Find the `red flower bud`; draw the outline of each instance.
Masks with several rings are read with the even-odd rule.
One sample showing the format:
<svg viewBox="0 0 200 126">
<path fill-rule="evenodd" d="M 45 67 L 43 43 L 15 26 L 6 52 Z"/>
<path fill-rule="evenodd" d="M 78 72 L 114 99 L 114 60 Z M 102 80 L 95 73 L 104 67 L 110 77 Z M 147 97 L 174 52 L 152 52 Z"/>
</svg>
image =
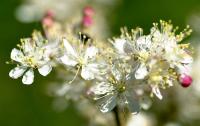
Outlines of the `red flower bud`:
<svg viewBox="0 0 200 126">
<path fill-rule="evenodd" d="M 184 87 L 189 87 L 191 84 L 193 80 L 191 76 L 184 74 L 180 75 L 180 76 L 179 80 L 183 88 Z"/>
<path fill-rule="evenodd" d="M 94 14 L 94 9 L 90 6 L 86 6 L 83 10 L 84 15 L 87 16 L 93 16 Z"/>
<path fill-rule="evenodd" d="M 84 16 L 82 22 L 84 27 L 89 27 L 93 24 L 93 20 L 92 17 L 88 16 Z"/>
<path fill-rule="evenodd" d="M 50 17 L 45 17 L 44 19 L 43 17 L 42 23 L 44 26 L 51 27 L 52 26 L 54 22 L 52 18 Z"/>
<path fill-rule="evenodd" d="M 46 14 L 45 12 L 45 17 L 49 17 L 53 18 L 55 14 L 54 13 L 52 10 L 47 10 Z"/>
</svg>

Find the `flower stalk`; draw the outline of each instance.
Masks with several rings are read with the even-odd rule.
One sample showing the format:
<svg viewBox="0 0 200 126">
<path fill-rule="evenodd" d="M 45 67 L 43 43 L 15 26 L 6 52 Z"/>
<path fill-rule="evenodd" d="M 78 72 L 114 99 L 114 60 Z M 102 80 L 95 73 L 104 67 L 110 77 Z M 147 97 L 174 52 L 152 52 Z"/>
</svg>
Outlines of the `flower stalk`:
<svg viewBox="0 0 200 126">
<path fill-rule="evenodd" d="M 118 109 L 117 105 L 113 110 L 113 114 L 114 112 L 116 122 L 116 126 L 122 126 L 121 123 L 120 118 L 120 114 L 118 110 Z"/>
</svg>

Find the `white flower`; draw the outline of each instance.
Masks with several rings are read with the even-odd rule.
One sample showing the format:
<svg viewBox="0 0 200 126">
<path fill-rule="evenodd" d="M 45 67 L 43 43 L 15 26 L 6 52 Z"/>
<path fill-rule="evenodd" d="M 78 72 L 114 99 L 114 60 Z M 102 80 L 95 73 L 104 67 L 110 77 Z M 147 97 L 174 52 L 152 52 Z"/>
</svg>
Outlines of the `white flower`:
<svg viewBox="0 0 200 126">
<path fill-rule="evenodd" d="M 100 110 L 100 111 L 104 113 L 109 112 L 116 106 L 118 105 L 125 106 L 129 109 L 130 112 L 134 114 L 138 113 L 140 109 L 140 105 L 139 105 L 137 96 L 135 91 L 131 88 L 131 84 L 128 84 L 126 75 L 125 75 L 120 71 L 114 67 L 114 69 L 113 67 L 110 74 L 109 74 L 107 79 L 102 81 L 91 87 L 90 92 L 94 95 L 94 99 Z"/>
<path fill-rule="evenodd" d="M 32 39 L 27 38 L 22 40 L 22 45 L 20 46 L 20 50 L 19 50 L 15 48 L 11 51 L 11 58 L 12 60 L 17 62 L 19 65 L 13 69 L 9 72 L 9 76 L 14 79 L 16 79 L 22 76 L 23 75 L 22 81 L 23 83 L 28 85 L 33 83 L 34 79 L 34 73 L 33 69 L 35 69 L 37 68 L 40 74 L 44 76 L 46 76 L 51 72 L 52 68 L 52 67 L 49 62 L 44 54 L 45 50 L 46 49 L 42 48 L 40 44 L 44 43 L 40 41 L 36 41 Z"/>
<path fill-rule="evenodd" d="M 74 67 L 77 65 L 79 65 L 80 68 L 81 66 L 81 75 L 83 79 L 87 80 L 91 80 L 95 78 L 95 76 L 99 75 L 101 73 L 99 69 L 99 68 L 101 65 L 96 62 L 95 63 L 96 56 L 98 52 L 98 49 L 96 47 L 92 46 L 87 47 L 84 51 L 82 48 L 84 48 L 80 46 L 83 44 L 77 46 L 79 47 L 76 51 L 74 48 L 66 39 L 63 39 L 63 43 L 66 51 L 65 55 L 60 58 L 63 64 Z"/>
</svg>

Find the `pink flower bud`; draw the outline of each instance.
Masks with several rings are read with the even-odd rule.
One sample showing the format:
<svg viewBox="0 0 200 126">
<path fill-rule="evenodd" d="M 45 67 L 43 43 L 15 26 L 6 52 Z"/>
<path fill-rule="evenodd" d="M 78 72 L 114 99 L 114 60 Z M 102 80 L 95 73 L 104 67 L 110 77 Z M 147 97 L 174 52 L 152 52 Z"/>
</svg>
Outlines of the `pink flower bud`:
<svg viewBox="0 0 200 126">
<path fill-rule="evenodd" d="M 93 20 L 92 17 L 88 16 L 84 16 L 82 22 L 84 27 L 89 27 L 93 24 Z"/>
<path fill-rule="evenodd" d="M 180 76 L 179 80 L 183 88 L 184 87 L 189 87 L 191 84 L 193 80 L 191 76 L 184 74 L 180 75 Z"/>
<path fill-rule="evenodd" d="M 87 16 L 93 16 L 94 14 L 94 9 L 90 6 L 86 6 L 83 10 L 84 15 Z"/>
<path fill-rule="evenodd" d="M 53 18 L 55 14 L 54 13 L 52 10 L 47 10 L 46 14 L 45 12 L 45 17 L 49 17 Z"/>
<path fill-rule="evenodd" d="M 51 27 L 52 26 L 54 22 L 52 18 L 50 17 L 45 17 L 44 19 L 43 17 L 42 23 L 44 26 Z"/>
</svg>

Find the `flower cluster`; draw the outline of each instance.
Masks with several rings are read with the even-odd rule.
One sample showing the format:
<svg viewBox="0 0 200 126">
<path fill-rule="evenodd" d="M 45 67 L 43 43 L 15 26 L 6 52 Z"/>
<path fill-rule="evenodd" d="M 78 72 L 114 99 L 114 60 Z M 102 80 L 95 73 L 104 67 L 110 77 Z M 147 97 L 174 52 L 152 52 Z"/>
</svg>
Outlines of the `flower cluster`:
<svg viewBox="0 0 200 126">
<path fill-rule="evenodd" d="M 110 74 L 108 71 L 108 77 L 96 85 L 91 89 L 95 97 L 93 98 L 98 101 L 96 102 L 100 101 L 100 108 L 102 112 L 106 112 L 111 110 L 115 107 L 117 102 L 127 104 L 129 109 L 133 113 L 138 112 L 140 108 L 139 102 L 143 99 L 146 94 L 145 92 L 150 89 L 152 93 L 151 92 L 151 96 L 156 95 L 160 99 L 164 98 L 160 92 L 160 88 L 164 89 L 171 86 L 176 83 L 181 83 L 182 87 L 187 87 L 191 84 L 192 80 L 190 73 L 190 66 L 193 60 L 188 50 L 188 44 L 180 44 L 180 41 L 192 32 L 188 27 L 184 31 L 177 35 L 175 34 L 176 30 L 174 30 L 172 25 L 170 22 L 160 21 L 160 29 L 158 24 L 155 23 L 151 30 L 149 35 L 143 35 L 141 27 L 134 30 L 129 34 L 126 29 L 122 29 L 122 34 L 119 38 L 114 38 L 111 42 L 114 48 L 113 55 L 111 54 L 112 59 L 110 66 Z"/>
<path fill-rule="evenodd" d="M 159 89 L 165 89 L 172 86 L 177 83 L 180 83 L 183 87 L 187 87 L 192 83 L 192 79 L 190 75 L 190 67 L 193 60 L 189 51 L 189 44 L 182 44 L 181 41 L 191 33 L 191 29 L 188 27 L 178 34 L 176 34 L 177 30 L 173 28 L 171 22 L 160 21 L 160 23 L 154 23 L 148 35 L 144 35 L 141 28 L 132 29 L 130 33 L 125 27 L 121 31 L 122 33 L 120 37 L 115 37 L 107 42 L 102 42 L 90 37 L 83 33 L 75 34 L 72 32 L 64 32 L 61 36 L 57 35 L 52 37 L 50 33 L 46 34 L 46 38 L 42 36 L 39 32 L 34 32 L 32 38 L 22 39 L 18 49 L 14 48 L 11 53 L 11 59 L 19 64 L 17 67 L 10 71 L 9 76 L 16 79 L 23 75 L 22 83 L 29 84 L 33 83 L 34 77 L 33 69 L 38 69 L 39 73 L 44 76 L 48 75 L 51 71 L 53 65 L 55 68 L 63 66 L 68 73 L 64 76 L 66 83 L 56 92 L 60 95 L 70 94 L 71 95 L 81 95 L 85 98 L 92 99 L 101 111 L 102 112 L 108 112 L 117 106 L 123 109 L 127 108 L 132 113 L 138 113 L 141 108 L 148 108 L 147 103 L 152 96 L 155 95 L 161 100 L 163 97 Z M 52 28 L 54 24 L 53 20 L 48 28 Z M 80 89 L 76 86 L 81 84 Z M 87 13 L 91 12 L 87 9 Z M 59 30 L 58 33 L 62 33 Z"/>
</svg>

